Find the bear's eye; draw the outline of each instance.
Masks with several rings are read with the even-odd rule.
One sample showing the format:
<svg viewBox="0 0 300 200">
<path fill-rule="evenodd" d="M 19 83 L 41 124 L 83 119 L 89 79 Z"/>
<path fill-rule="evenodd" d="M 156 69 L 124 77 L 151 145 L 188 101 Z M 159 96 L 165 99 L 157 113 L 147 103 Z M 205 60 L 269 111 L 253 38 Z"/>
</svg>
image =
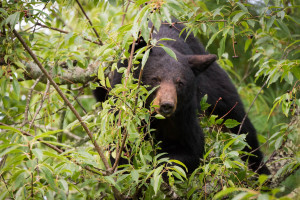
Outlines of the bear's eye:
<svg viewBox="0 0 300 200">
<path fill-rule="evenodd" d="M 153 84 L 159 84 L 161 81 L 159 77 L 154 77 L 151 79 L 152 83 Z"/>
<path fill-rule="evenodd" d="M 177 81 L 177 86 L 179 87 L 183 87 L 184 85 L 185 84 L 181 81 Z"/>
<path fill-rule="evenodd" d="M 176 85 L 179 87 L 183 87 L 184 85 L 184 84 L 180 78 L 178 77 L 176 80 Z"/>
</svg>

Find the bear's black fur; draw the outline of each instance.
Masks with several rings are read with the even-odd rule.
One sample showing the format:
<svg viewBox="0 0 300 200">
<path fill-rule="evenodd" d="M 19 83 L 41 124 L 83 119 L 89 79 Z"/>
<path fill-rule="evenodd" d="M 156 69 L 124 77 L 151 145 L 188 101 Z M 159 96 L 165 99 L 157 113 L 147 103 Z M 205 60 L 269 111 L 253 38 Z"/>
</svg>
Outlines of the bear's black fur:
<svg viewBox="0 0 300 200">
<path fill-rule="evenodd" d="M 151 124 L 151 128 L 157 129 L 154 134 L 157 141 L 162 141 L 161 146 L 163 152 L 167 152 L 170 159 L 176 159 L 184 163 L 190 172 L 199 166 L 201 158 L 204 152 L 204 135 L 199 125 L 197 113 L 201 113 L 200 101 L 206 93 L 208 96 L 208 103 L 212 105 L 208 109 L 208 113 L 212 112 L 220 117 L 228 113 L 224 118 L 227 119 L 234 119 L 241 122 L 245 115 L 244 107 L 234 86 L 225 71 L 219 67 L 215 60 L 214 56 L 208 55 L 204 48 L 198 40 L 192 36 L 187 37 L 185 32 L 178 36 L 185 25 L 175 24 L 175 27 L 171 28 L 167 25 L 162 25 L 159 32 L 154 32 L 153 37 L 158 40 L 161 38 L 171 38 L 177 41 L 161 41 L 159 43 L 173 50 L 177 57 L 178 61 L 169 56 L 162 47 L 153 47 L 147 62 L 144 68 L 142 79 L 142 84 L 146 85 L 155 86 L 160 85 L 150 100 L 154 100 L 159 107 L 157 111 L 166 117 L 166 119 L 160 120 L 154 120 Z M 259 173 L 269 174 L 269 169 L 265 166 L 260 166 L 263 160 L 263 156 L 261 152 L 258 148 L 259 147 L 256 135 L 256 130 L 247 117 L 241 129 L 241 133 L 248 133 L 246 139 L 247 143 L 251 146 L 251 149 L 247 148 L 245 150 L 255 155 L 249 158 L 249 163 L 251 168 Z M 112 83 L 112 86 L 121 82 L 122 75 L 115 72 Z M 96 89 L 94 93 L 97 99 L 102 99 L 105 92 L 101 89 Z M 117 67 L 127 67 L 127 59 L 123 63 L 119 62 Z M 238 133 L 239 126 L 231 129 L 232 133 Z M 223 99 L 216 103 L 220 96 Z"/>
</svg>

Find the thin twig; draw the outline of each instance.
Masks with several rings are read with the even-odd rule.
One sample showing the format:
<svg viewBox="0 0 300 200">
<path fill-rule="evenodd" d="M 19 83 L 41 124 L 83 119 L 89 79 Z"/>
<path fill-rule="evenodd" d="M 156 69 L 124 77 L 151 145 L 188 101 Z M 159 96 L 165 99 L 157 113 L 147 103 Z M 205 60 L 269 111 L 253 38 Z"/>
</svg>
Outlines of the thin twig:
<svg viewBox="0 0 300 200">
<path fill-rule="evenodd" d="M 73 30 L 73 28 L 67 24 L 66 23 L 56 12 L 52 12 L 52 13 L 55 17 L 56 19 L 60 20 L 63 24 L 64 27 L 68 27 L 72 32 Z"/>
<path fill-rule="evenodd" d="M 25 110 L 24 115 L 24 120 L 22 124 L 19 126 L 23 127 L 28 121 L 28 117 L 29 107 L 31 99 L 32 94 L 34 89 L 39 82 L 42 77 L 42 75 L 39 76 L 41 77 L 38 77 L 30 89 L 28 94 L 27 97 Z"/>
<path fill-rule="evenodd" d="M 83 105 L 81 103 L 78 99 L 79 98 L 75 98 L 75 100 L 80 107 L 84 113 L 85 114 L 87 114 L 87 112 Z"/>
<path fill-rule="evenodd" d="M 146 47 L 145 52 L 149 49 L 150 45 L 150 42 L 152 38 L 152 36 L 154 29 L 154 25 L 152 25 L 150 32 L 149 41 L 148 39 L 147 45 L 147 49 Z M 143 68 L 141 68 L 140 71 L 138 81 L 138 85 L 137 90 L 140 88 L 142 76 L 143 74 Z M 132 113 L 135 113 L 137 105 L 138 100 L 138 96 L 136 93 L 135 102 L 134 112 Z"/>
<path fill-rule="evenodd" d="M 221 119 L 225 117 L 235 108 L 238 103 L 237 101 L 234 106 L 225 114 L 219 119 Z"/>
<path fill-rule="evenodd" d="M 49 93 L 50 85 L 50 83 L 48 79 L 46 89 L 41 100 L 40 105 L 36 111 L 29 125 L 29 129 L 31 129 L 32 126 L 38 113 L 39 113 L 42 107 L 48 93 Z"/>
<path fill-rule="evenodd" d="M 50 82 L 57 91 L 58 93 L 66 103 L 71 110 L 74 114 L 86 132 L 90 138 L 96 150 L 104 164 L 105 167 L 108 171 L 110 168 L 108 162 L 103 152 L 102 148 L 101 148 L 93 137 L 93 136 L 89 129 L 79 114 L 73 106 L 66 97 L 59 87 L 55 82 L 50 75 L 42 65 L 36 56 L 28 46 L 19 33 L 14 29 L 12 29 L 15 36 L 16 36 L 23 46 L 33 59 L 40 69 Z"/>
<path fill-rule="evenodd" d="M 118 149 L 116 159 L 114 164 L 112 168 L 112 172 L 113 171 L 117 168 L 121 155 L 122 151 L 123 151 L 126 140 L 128 135 L 128 131 L 125 131 L 125 133 L 123 139 L 121 143 L 120 149 Z M 135 49 L 135 39 L 134 39 L 132 44 L 131 52 L 128 64 L 127 71 L 124 84 L 124 87 L 128 86 L 127 85 L 128 78 L 130 73 L 133 59 L 133 57 Z M 123 96 L 125 96 L 125 90 L 123 93 Z M 121 117 L 121 112 L 120 110 L 119 116 Z M 121 119 L 120 117 L 118 123 L 120 123 Z"/>
<path fill-rule="evenodd" d="M 34 179 L 33 172 L 31 172 L 31 197 L 33 200 L 34 194 L 34 189 L 32 188 L 34 188 L 33 184 L 34 186 Z"/>
<path fill-rule="evenodd" d="M 76 140 L 81 140 L 82 138 L 78 136 L 67 130 L 63 130 L 62 127 L 60 130 L 62 130 L 62 133 L 66 134 L 67 136 Z M 49 130 L 54 131 L 58 130 L 60 129 L 58 129 L 51 127 L 43 126 L 45 125 L 34 124 L 33 126 L 37 128 Z M 60 140 L 59 142 L 61 142 Z M 89 141 L 89 138 L 88 139 Z"/>
<path fill-rule="evenodd" d="M 236 54 L 235 45 L 234 32 L 234 27 L 235 27 L 233 24 L 233 29 L 232 42 L 234 53 L 234 54 L 233 58 L 237 58 L 238 56 Z"/>
<path fill-rule="evenodd" d="M 104 171 L 99 172 L 98 170 L 102 170 L 97 168 L 93 169 L 91 167 L 87 166 L 82 166 L 76 161 L 72 158 L 67 156 L 67 160 L 68 159 L 77 165 L 84 168 L 85 169 L 95 174 L 102 175 L 106 175 L 108 174 Z M 47 146 L 55 151 L 60 154 L 64 153 L 64 150 L 63 150 L 59 148 L 54 145 L 47 143 L 48 142 L 43 140 L 39 138 L 36 140 Z M 22 135 L 26 136 L 35 137 L 29 133 L 28 133 L 17 128 L 13 128 L 19 131 Z M 9 125 L 5 124 L 1 122 L 0 121 L 0 125 L 8 127 L 12 127 Z"/>
<path fill-rule="evenodd" d="M 196 20 L 195 22 L 201 23 L 216 22 L 228 22 L 228 20 L 222 19 L 218 20 Z M 183 21 L 179 22 L 175 22 L 171 23 L 171 24 L 167 22 L 163 22 L 162 24 L 174 25 L 175 24 L 182 24 L 189 23 L 189 21 Z M 254 19 L 262 17 L 260 16 L 252 16 L 254 17 L 249 17 L 238 20 L 241 21 L 246 21 L 250 19 Z M 273 16 L 271 15 L 264 15 L 267 16 Z"/>
<path fill-rule="evenodd" d="M 99 35 L 93 26 L 92 22 L 91 21 L 84 10 L 82 6 L 78 0 L 76 0 L 76 1 L 80 8 L 82 12 L 85 16 L 92 28 L 97 37 L 100 44 L 101 45 L 103 45 L 102 41 L 100 40 L 100 36 Z"/>
<path fill-rule="evenodd" d="M 67 108 L 65 106 L 61 108 L 56 111 L 49 114 L 48 113 L 49 116 L 52 115 L 56 114 L 62 110 Z M 36 118 L 35 121 L 40 120 L 41 120 L 47 117 L 48 116 L 44 116 L 42 117 Z M 17 122 L 19 123 L 14 123 L 14 125 L 22 124 L 24 122 Z M 28 123 L 29 121 L 28 120 L 24 123 Z"/>
<path fill-rule="evenodd" d="M 59 121 L 59 127 L 62 131 L 63 129 L 64 121 L 66 113 L 66 109 L 64 110 L 63 110 L 60 116 Z M 58 142 L 62 143 L 62 133 L 59 133 L 58 136 Z M 71 85 L 69 83 L 67 86 L 67 92 L 65 93 L 70 94 Z M 65 102 L 64 101 L 64 106 L 67 106 Z"/>
<path fill-rule="evenodd" d="M 266 80 L 256 95 L 249 108 L 248 109 L 248 110 L 245 115 L 240 125 L 239 130 L 237 134 L 238 136 L 241 132 L 241 130 L 244 123 L 247 117 L 249 112 L 250 112 L 250 110 L 252 107 L 258 96 L 262 90 L 266 85 L 268 81 L 269 80 Z"/>
<path fill-rule="evenodd" d="M 2 174 L 1 173 L 1 177 L 7 190 L 8 190 L 11 195 L 13 199 L 15 199 L 14 195 L 12 191 L 10 191 L 4 178 Z"/>
<path fill-rule="evenodd" d="M 130 5 L 131 1 L 128 1 L 128 3 L 124 12 L 123 16 L 122 17 L 122 21 L 121 26 L 123 26 L 124 22 L 128 9 L 129 5 Z"/>
<path fill-rule="evenodd" d="M 61 29 L 47 26 L 40 23 L 37 23 L 35 24 L 44 28 L 46 28 L 60 32 L 66 34 L 70 33 L 69 32 Z M 94 43 L 99 45 L 103 45 L 102 44 L 96 41 L 94 41 L 85 37 L 81 36 L 83 39 L 84 40 Z"/>
<path fill-rule="evenodd" d="M 216 102 L 213 109 L 210 114 L 209 117 L 212 115 L 219 101 L 222 100 L 222 97 L 219 97 L 219 98 Z"/>
</svg>

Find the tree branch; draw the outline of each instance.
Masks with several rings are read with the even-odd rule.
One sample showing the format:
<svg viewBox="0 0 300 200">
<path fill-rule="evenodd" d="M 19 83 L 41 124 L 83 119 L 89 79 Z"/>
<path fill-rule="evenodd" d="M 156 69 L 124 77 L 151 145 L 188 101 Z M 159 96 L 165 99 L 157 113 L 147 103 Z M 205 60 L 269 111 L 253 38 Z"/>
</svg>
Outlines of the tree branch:
<svg viewBox="0 0 300 200">
<path fill-rule="evenodd" d="M 122 142 L 121 143 L 120 149 L 117 152 L 117 154 L 115 162 L 112 168 L 112 171 L 114 171 L 117 167 L 119 163 L 120 158 L 125 145 L 126 140 L 128 135 L 128 131 L 126 129 L 125 132 Z M 126 87 L 129 76 L 130 73 L 133 60 L 133 57 L 135 49 L 135 39 L 133 39 L 133 41 L 129 60 L 128 64 L 127 71 L 125 78 L 124 87 Z M 123 91 L 123 95 L 125 96 L 125 91 Z M 120 110 L 119 116 L 121 116 L 121 112 Z M 119 117 L 119 122 L 118 122 L 119 124 L 121 119 Z"/>
<path fill-rule="evenodd" d="M 94 139 L 92 134 L 87 126 L 79 114 L 60 89 L 58 85 L 55 82 L 50 75 L 42 65 L 35 55 L 25 42 L 19 33 L 14 29 L 12 29 L 13 32 L 15 36 L 16 36 L 23 46 L 33 59 L 40 69 L 50 82 L 71 110 L 74 114 L 88 135 L 94 146 L 101 159 L 104 164 L 106 169 L 109 170 L 110 168 L 107 160 L 102 149 Z"/>
<path fill-rule="evenodd" d="M 79 140 L 83 139 L 82 138 L 74 134 L 68 130 L 66 130 L 60 129 L 63 131 L 61 132 L 67 135 L 67 136 L 74 139 L 79 141 Z M 46 126 L 38 124 L 34 124 L 33 126 L 38 128 L 43 129 L 54 131 L 58 130 L 58 129 L 51 127 Z M 88 139 L 89 141 L 89 138 Z"/>
<path fill-rule="evenodd" d="M 249 106 L 248 110 L 245 115 L 240 125 L 239 130 L 237 134 L 238 136 L 241 132 L 241 130 L 244 123 L 252 107 L 258 96 L 262 90 L 266 85 L 268 80 L 266 80 L 256 95 L 250 106 Z"/>
<path fill-rule="evenodd" d="M 40 111 L 42 107 L 47 95 L 49 92 L 50 87 L 50 83 L 48 80 L 47 83 L 46 89 L 41 100 L 40 104 L 38 108 L 34 114 L 34 115 L 30 123 L 29 124 L 29 129 L 31 129 L 31 125 L 32 126 L 34 122 L 36 117 Z"/>
<path fill-rule="evenodd" d="M 82 6 L 78 0 L 76 0 L 76 1 L 80 8 L 83 14 L 84 14 L 92 28 L 97 37 L 100 44 L 101 45 L 103 45 L 102 41 L 100 40 L 100 36 L 99 35 L 93 26 L 92 22 L 91 21 L 84 10 Z"/>
<path fill-rule="evenodd" d="M 40 23 L 36 23 L 35 25 L 37 25 L 43 28 L 47 28 L 53 30 L 66 34 L 70 33 L 69 32 L 58 28 L 50 27 Z M 99 45 L 103 45 L 102 43 L 94 41 L 85 37 L 80 36 L 85 40 Z"/>
<path fill-rule="evenodd" d="M 95 174 L 102 175 L 106 175 L 106 174 L 104 171 L 103 173 L 95 170 L 95 169 L 90 168 L 89 166 L 84 166 L 86 167 L 81 166 L 78 162 L 69 157 L 67 157 L 69 160 L 73 162 L 77 165 L 84 168 L 85 169 Z M 43 140 L 39 138 L 36 140 L 47 146 L 55 151 L 60 154 L 64 153 L 64 150 L 63 150 L 59 148 L 54 145 L 50 144 Z M 26 132 L 16 128 L 14 129 L 17 129 L 22 135 L 27 136 L 34 137 L 34 136 Z M 1 122 L 0 121 L 0 125 L 8 127 L 10 127 L 10 126 Z M 99 170 L 101 169 L 96 169 Z"/>
<path fill-rule="evenodd" d="M 95 62 L 91 64 L 85 69 L 78 67 L 74 67 L 71 69 L 64 69 L 63 73 L 57 75 L 58 78 L 59 76 L 59 85 L 71 84 L 78 83 L 82 83 L 82 84 L 86 83 L 95 79 L 92 75 L 97 73 L 100 62 L 98 61 Z M 26 72 L 25 73 L 25 79 L 31 80 L 32 79 L 36 79 L 41 76 L 42 76 L 40 82 L 47 84 L 47 77 L 41 70 L 38 65 L 32 62 L 22 62 L 24 63 Z M 50 72 L 54 71 L 54 66 L 50 66 Z M 52 78 L 54 78 L 53 75 Z"/>
<path fill-rule="evenodd" d="M 42 75 L 38 77 L 30 89 L 30 90 L 27 96 L 26 105 L 24 115 L 24 120 L 22 124 L 21 123 L 21 127 L 25 125 L 28 121 L 28 115 L 30 103 L 32 94 L 34 89 L 39 82 L 42 76 Z"/>
<path fill-rule="evenodd" d="M 96 140 L 94 139 L 92 134 L 87 126 L 79 114 L 73 106 L 66 97 L 59 87 L 55 82 L 50 75 L 42 65 L 35 55 L 25 42 L 19 33 L 14 29 L 13 29 L 9 26 L 12 30 L 14 34 L 18 39 L 21 43 L 25 49 L 30 55 L 43 73 L 47 78 L 70 109 L 74 114 L 86 132 L 93 144 L 103 163 L 106 169 L 106 174 L 109 175 L 113 173 L 112 169 L 111 169 L 105 156 L 104 153 L 103 149 L 99 146 Z M 112 185 L 112 189 L 115 195 L 116 199 L 123 199 L 123 195 L 113 186 Z"/>
</svg>

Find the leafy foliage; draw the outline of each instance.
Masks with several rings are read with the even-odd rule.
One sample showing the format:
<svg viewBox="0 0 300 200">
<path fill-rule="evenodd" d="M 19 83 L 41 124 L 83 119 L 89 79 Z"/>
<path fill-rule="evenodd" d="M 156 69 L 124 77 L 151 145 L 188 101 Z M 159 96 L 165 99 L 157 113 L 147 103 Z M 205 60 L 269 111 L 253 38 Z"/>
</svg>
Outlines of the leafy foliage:
<svg viewBox="0 0 300 200">
<path fill-rule="evenodd" d="M 300 17 L 298 0 L 252 1 L 205 1 L 145 0 L 130 1 L 108 0 L 83 1 L 43 0 L 21 1 L 5 0 L 0 3 L 0 150 L 0 199 L 112 199 L 117 198 L 168 199 L 226 199 L 290 199 L 296 196 L 291 192 L 300 185 L 297 179 L 299 172 L 299 110 L 300 66 L 299 52 Z M 150 109 L 145 107 L 145 102 L 154 89 L 150 91 L 131 75 L 136 65 L 118 69 L 124 76 L 123 83 L 111 89 L 109 73 L 116 69 L 116 63 L 126 58 L 136 64 L 145 65 L 151 48 L 158 45 L 156 40 L 151 38 L 151 32 L 159 29 L 162 24 L 169 24 L 170 28 L 176 28 L 176 23 L 185 23 L 186 29 L 182 30 L 199 37 L 209 51 L 218 55 L 218 62 L 232 77 L 246 106 L 252 108 L 249 114 L 259 133 L 259 139 L 266 154 L 268 164 L 273 170 L 272 176 L 258 175 L 249 170 L 241 158 L 248 155 L 242 150 L 247 145 L 244 134 L 235 135 L 225 131 L 240 124 L 234 120 L 223 121 L 222 116 L 209 115 L 200 117 L 199 121 L 206 134 L 205 155 L 199 168 L 187 175 L 184 164 L 176 160 L 171 160 L 156 153 L 159 147 L 153 143 L 151 124 L 151 119 L 164 117 L 154 113 L 154 105 Z M 14 31 L 18 32 L 57 84 L 60 84 L 59 88 L 82 118 L 81 121 L 42 74 L 35 75 L 31 70 L 32 59 L 28 51 L 24 49 Z M 74 77 L 67 78 L 68 84 L 62 85 L 62 79 L 69 71 L 90 70 L 91 65 L 98 67 L 93 74 L 94 81 L 86 82 L 72 82 Z M 96 103 L 90 92 L 98 86 L 109 89 L 111 94 L 105 103 Z M 128 51 L 131 45 L 141 35 L 147 43 L 147 47 L 136 50 L 134 54 Z M 172 57 L 176 60 L 175 52 L 164 46 L 160 46 Z M 209 106 L 206 102 L 207 95 L 200 103 L 204 113 Z M 92 139 L 87 136 L 81 123 L 85 123 L 92 134 Z M 119 165 L 112 166 L 110 158 L 121 159 Z M 104 161 L 100 155 L 95 143 L 99 144 L 105 157 Z M 153 21 L 153 28 L 148 26 L 149 21 Z M 174 23 L 172 17 L 178 18 L 178 22 Z M 78 78 L 84 74 L 78 73 Z"/>
</svg>

